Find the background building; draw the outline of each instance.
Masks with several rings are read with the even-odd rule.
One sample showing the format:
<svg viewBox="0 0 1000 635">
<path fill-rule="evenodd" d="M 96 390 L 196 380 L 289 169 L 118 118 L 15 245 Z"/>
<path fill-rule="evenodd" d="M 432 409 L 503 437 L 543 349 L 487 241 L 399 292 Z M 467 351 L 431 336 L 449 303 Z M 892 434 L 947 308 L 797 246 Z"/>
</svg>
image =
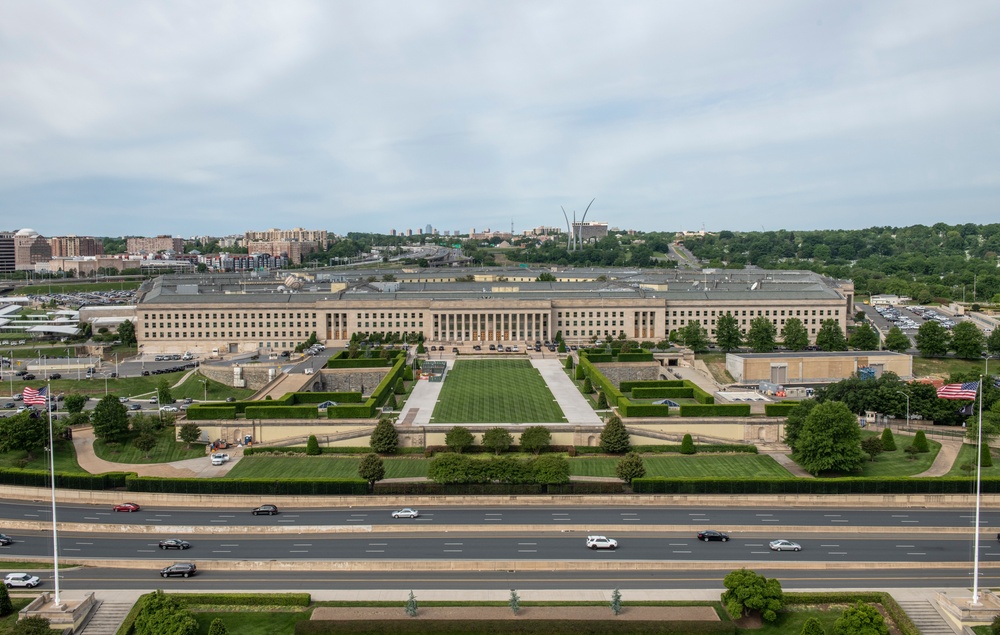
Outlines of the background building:
<svg viewBox="0 0 1000 635">
<path fill-rule="evenodd" d="M 49 238 L 52 258 L 63 257 L 92 256 L 103 255 L 104 251 L 103 246 L 103 241 L 90 237 L 71 236 Z"/>
<path fill-rule="evenodd" d="M 36 263 L 47 262 L 51 257 L 51 247 L 48 241 L 32 229 L 25 228 L 18 231 L 14 234 L 15 270 L 34 270 Z"/>
<path fill-rule="evenodd" d="M 248 245 L 251 241 L 268 242 L 281 241 L 312 242 L 316 243 L 321 249 L 326 250 L 328 243 L 328 232 L 325 230 L 307 230 L 300 228 L 296 228 L 289 230 L 282 230 L 273 228 L 265 231 L 251 231 L 245 232 L 244 240 Z"/>
<path fill-rule="evenodd" d="M 131 237 L 127 239 L 127 249 L 128 253 L 133 254 L 155 253 L 169 251 L 176 253 L 183 253 L 184 249 L 184 242 L 182 238 L 163 235 L 155 237 Z"/>
<path fill-rule="evenodd" d="M 6 273 L 15 271 L 16 264 L 15 255 L 15 244 L 13 232 L 0 232 L 0 272 Z"/>
</svg>

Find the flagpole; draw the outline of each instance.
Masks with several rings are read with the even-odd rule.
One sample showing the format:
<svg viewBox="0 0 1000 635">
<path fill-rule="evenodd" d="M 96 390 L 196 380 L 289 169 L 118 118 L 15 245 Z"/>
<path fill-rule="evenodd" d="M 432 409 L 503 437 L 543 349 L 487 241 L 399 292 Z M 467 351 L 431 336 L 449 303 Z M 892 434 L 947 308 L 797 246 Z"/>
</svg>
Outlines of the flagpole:
<svg viewBox="0 0 1000 635">
<path fill-rule="evenodd" d="M 46 404 L 48 416 L 50 460 L 51 494 L 52 530 L 53 540 L 53 557 L 55 588 L 54 603 L 57 607 L 61 606 L 58 564 L 58 544 L 57 533 L 55 477 L 54 464 L 54 455 L 55 451 L 52 420 L 51 395 L 51 386 L 49 382 L 46 399 Z"/>
<path fill-rule="evenodd" d="M 980 606 L 978 585 L 979 563 L 980 521 L 982 444 L 982 404 L 984 395 L 983 386 L 983 377 L 981 374 L 979 385 L 979 417 L 977 429 L 977 462 L 975 528 L 974 543 L 974 585 L 971 606 Z"/>
</svg>

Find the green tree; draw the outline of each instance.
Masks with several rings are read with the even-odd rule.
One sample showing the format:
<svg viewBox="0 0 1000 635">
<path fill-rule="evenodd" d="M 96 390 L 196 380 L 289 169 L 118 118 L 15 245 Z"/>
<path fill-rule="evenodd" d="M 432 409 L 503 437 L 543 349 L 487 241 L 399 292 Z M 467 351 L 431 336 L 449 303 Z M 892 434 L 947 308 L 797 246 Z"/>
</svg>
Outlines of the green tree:
<svg viewBox="0 0 1000 635">
<path fill-rule="evenodd" d="M 398 433 L 393 423 L 387 419 L 380 419 L 376 425 L 371 435 L 369 445 L 374 452 L 381 454 L 395 454 L 398 448 Z"/>
<path fill-rule="evenodd" d="M 157 397 L 160 404 L 171 404 L 175 402 L 169 385 L 166 379 L 160 379 L 157 385 Z"/>
<path fill-rule="evenodd" d="M 180 439 L 185 443 L 187 448 L 190 449 L 191 445 L 200 439 L 202 431 L 198 425 L 192 422 L 189 422 L 184 424 L 180 427 L 179 434 Z"/>
<path fill-rule="evenodd" d="M 765 622 L 772 622 L 776 620 L 784 605 L 783 593 L 780 583 L 777 579 L 769 579 L 751 570 L 743 568 L 730 572 L 724 579 L 724 586 L 727 590 L 722 594 L 721 599 L 728 612 L 735 620 L 757 611 Z"/>
<path fill-rule="evenodd" d="M 182 607 L 176 599 L 158 590 L 146 597 L 143 609 L 138 615 L 134 623 L 134 635 L 195 635 L 198 631 L 198 624 L 188 611 Z"/>
<path fill-rule="evenodd" d="M 799 318 L 792 317 L 786 320 L 781 332 L 782 343 L 785 348 L 791 351 L 799 351 L 804 350 L 809 343 L 809 336 L 806 328 Z"/>
<path fill-rule="evenodd" d="M 730 352 L 739 348 L 742 343 L 742 335 L 739 328 L 737 318 L 728 313 L 718 318 L 716 325 L 716 341 L 719 348 L 725 352 Z"/>
<path fill-rule="evenodd" d="M 954 326 L 951 332 L 951 349 L 955 351 L 956 357 L 963 359 L 979 359 L 983 352 L 985 344 L 985 337 L 980 329 L 973 322 L 960 322 Z"/>
<path fill-rule="evenodd" d="M 567 356 L 565 362 L 565 368 L 568 370 L 572 370 L 574 366 L 573 359 L 571 356 Z"/>
<path fill-rule="evenodd" d="M 394 391 L 395 395 L 400 395 L 405 393 L 405 387 L 402 376 L 396 380 Z"/>
<path fill-rule="evenodd" d="M 834 622 L 833 635 L 888 635 L 889 631 L 882 616 L 874 606 L 858 601 L 852 606 L 844 610 L 842 616 Z"/>
<path fill-rule="evenodd" d="M 918 349 L 922 357 L 942 357 L 946 355 L 950 344 L 950 335 L 948 331 L 936 321 L 932 320 L 928 320 L 921 324 L 915 337 L 916 348 Z"/>
<path fill-rule="evenodd" d="M 311 456 L 317 456 L 322 454 L 322 451 L 315 435 L 310 435 L 307 440 L 306 455 Z"/>
<path fill-rule="evenodd" d="M 923 430 L 918 430 L 915 435 L 911 445 L 914 447 L 916 452 L 921 453 L 926 453 L 930 451 L 929 445 Z"/>
<path fill-rule="evenodd" d="M 645 476 L 646 472 L 641 456 L 637 453 L 633 452 L 628 452 L 623 458 L 618 461 L 615 469 L 617 477 L 626 483 L 631 484 L 634 478 L 641 478 Z"/>
<path fill-rule="evenodd" d="M 990 446 L 986 443 L 983 443 L 980 447 L 980 463 L 982 467 L 992 467 L 993 464 L 991 450 Z"/>
<path fill-rule="evenodd" d="M 530 466 L 532 477 L 534 482 L 544 484 L 560 484 L 569 482 L 569 463 L 566 457 L 555 454 L 547 454 L 531 459 Z"/>
<path fill-rule="evenodd" d="M 134 323 L 130 320 L 126 319 L 120 323 L 117 328 L 117 338 L 126 346 L 135 346 L 137 342 Z"/>
<path fill-rule="evenodd" d="M 816 344 L 822 351 L 847 351 L 847 341 L 839 324 L 835 319 L 827 319 L 822 322 L 821 326 L 816 338 Z"/>
<path fill-rule="evenodd" d="M 631 446 L 629 434 L 620 418 L 616 415 L 611 415 L 605 424 L 600 436 L 600 446 L 606 453 L 615 454 L 621 454 L 629 451 Z"/>
<path fill-rule="evenodd" d="M 908 350 L 912 345 L 910 338 L 897 326 L 892 326 L 887 334 L 884 345 L 885 349 L 893 352 L 902 353 Z"/>
<path fill-rule="evenodd" d="M 65 408 L 68 412 L 73 414 L 82 412 L 88 400 L 87 396 L 77 393 L 71 393 L 65 397 L 63 403 Z"/>
<path fill-rule="evenodd" d="M 608 408 L 607 398 L 604 392 L 598 394 L 597 404 L 597 408 L 602 410 Z"/>
<path fill-rule="evenodd" d="M 13 604 L 11 600 L 6 586 L 0 583 L 0 618 L 10 615 L 14 610 Z"/>
<path fill-rule="evenodd" d="M 818 403 L 816 400 L 810 399 L 801 401 L 787 416 L 785 427 L 785 443 L 792 449 L 793 453 L 797 451 L 798 440 L 807 418 L 809 414 Z"/>
<path fill-rule="evenodd" d="M 406 614 L 410 617 L 416 617 L 418 612 L 418 604 L 416 599 L 412 590 L 411 590 L 407 601 L 404 607 Z"/>
<path fill-rule="evenodd" d="M 747 344 L 754 353 L 765 353 L 774 351 L 776 347 L 776 327 L 768 317 L 760 316 L 752 320 L 746 338 Z"/>
<path fill-rule="evenodd" d="M 520 598 L 515 589 L 511 589 L 508 604 L 514 614 L 517 615 L 520 610 Z"/>
<path fill-rule="evenodd" d="M 13 635 L 52 635 L 53 631 L 49 619 L 39 616 L 32 616 L 18 620 L 14 624 L 9 632 Z"/>
<path fill-rule="evenodd" d="M 884 449 L 881 438 L 877 436 L 871 436 L 861 439 L 861 447 L 864 452 L 870 456 L 872 463 L 876 460 L 877 456 L 882 453 Z"/>
<path fill-rule="evenodd" d="M 455 453 L 460 454 L 466 449 L 472 446 L 474 442 L 474 436 L 469 429 L 462 426 L 455 426 L 445 435 L 445 444 Z"/>
<path fill-rule="evenodd" d="M 614 615 L 617 616 L 621 614 L 623 610 L 622 597 L 620 590 L 616 588 L 612 591 L 612 595 L 610 603 L 610 607 Z"/>
<path fill-rule="evenodd" d="M 96 437 L 107 443 L 120 443 L 127 439 L 129 432 L 129 421 L 127 411 L 125 407 L 115 395 L 106 395 L 95 407 L 91 418 L 93 427 L 93 431 Z"/>
<path fill-rule="evenodd" d="M 986 346 L 989 353 L 993 355 L 1000 355 L 1000 328 L 995 328 L 987 339 L 986 342 Z"/>
<path fill-rule="evenodd" d="M 682 344 L 697 353 L 707 351 L 709 342 L 707 332 L 702 326 L 700 322 L 692 321 L 678 330 L 679 336 Z"/>
<path fill-rule="evenodd" d="M 27 453 L 27 458 L 31 461 L 35 450 L 39 450 L 48 445 L 48 432 L 47 421 L 40 416 L 29 412 L 24 412 L 17 415 L 5 418 L 0 418 L 0 452 L 23 451 Z"/>
<path fill-rule="evenodd" d="M 208 635 L 228 635 L 228 630 L 225 624 L 221 618 L 215 618 L 211 623 L 209 628 Z"/>
<path fill-rule="evenodd" d="M 593 393 L 593 386 L 590 377 L 585 377 L 582 388 L 584 394 L 589 394 Z"/>
<path fill-rule="evenodd" d="M 551 444 L 551 433 L 545 426 L 532 426 L 524 429 L 521 433 L 519 443 L 521 450 L 526 452 L 530 452 L 537 455 Z"/>
<path fill-rule="evenodd" d="M 856 327 L 854 332 L 849 339 L 850 346 L 859 351 L 873 351 L 878 350 L 879 344 L 879 337 L 877 333 L 867 322 L 863 322 Z"/>
<path fill-rule="evenodd" d="M 819 619 L 815 617 L 809 617 L 803 625 L 800 635 L 827 635 Z"/>
<path fill-rule="evenodd" d="M 894 440 L 894 436 L 890 428 L 886 427 L 881 434 L 881 438 L 883 451 L 888 452 L 896 451 L 897 447 Z"/>
<path fill-rule="evenodd" d="M 138 449 L 143 452 L 145 458 L 149 458 L 149 453 L 157 444 L 157 438 L 151 434 L 138 434 L 133 440 L 133 445 Z"/>
<path fill-rule="evenodd" d="M 692 455 L 696 453 L 696 448 L 691 435 L 687 432 L 682 439 L 680 451 L 681 454 Z"/>
<path fill-rule="evenodd" d="M 796 462 L 813 475 L 831 471 L 847 473 L 859 470 L 865 459 L 860 446 L 861 433 L 855 415 L 842 402 L 827 402 L 816 405 L 807 417 L 798 438 L 795 456 Z"/>
<path fill-rule="evenodd" d="M 506 429 L 499 427 L 495 427 L 485 431 L 483 435 L 482 445 L 488 449 L 494 452 L 495 455 L 499 455 L 509 449 L 513 443 L 513 437 Z"/>
<path fill-rule="evenodd" d="M 385 469 L 384 464 L 380 456 L 375 453 L 369 453 L 364 456 L 359 465 L 358 471 L 359 477 L 368 482 L 369 486 L 369 491 L 373 491 L 375 483 L 385 478 Z"/>
</svg>

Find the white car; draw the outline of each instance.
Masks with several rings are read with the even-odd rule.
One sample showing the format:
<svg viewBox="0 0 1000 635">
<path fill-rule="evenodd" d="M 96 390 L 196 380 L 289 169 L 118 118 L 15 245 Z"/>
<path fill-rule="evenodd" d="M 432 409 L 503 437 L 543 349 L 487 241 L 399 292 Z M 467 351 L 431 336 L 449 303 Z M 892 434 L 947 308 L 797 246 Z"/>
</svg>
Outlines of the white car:
<svg viewBox="0 0 1000 635">
<path fill-rule="evenodd" d="M 211 461 L 212 465 L 221 465 L 230 460 L 229 454 L 225 453 L 215 453 L 211 455 Z"/>
<path fill-rule="evenodd" d="M 10 573 L 4 578 L 4 583 L 7 588 L 18 587 L 23 587 L 32 588 L 40 584 L 40 580 L 37 576 L 33 576 L 26 573 Z"/>
<path fill-rule="evenodd" d="M 593 535 L 595 536 L 587 536 L 586 546 L 591 549 L 608 549 L 615 550 L 618 545 L 617 541 L 603 536 Z"/>
<path fill-rule="evenodd" d="M 770 541 L 769 546 L 772 551 L 781 551 L 788 550 L 797 552 L 801 550 L 801 546 L 797 543 L 782 539 Z"/>
<path fill-rule="evenodd" d="M 419 512 L 416 509 L 405 508 L 400 510 L 392 512 L 392 518 L 416 518 L 419 516 Z"/>
<path fill-rule="evenodd" d="M 120 403 L 126 403 L 130 401 L 130 398 L 128 397 L 120 397 L 119 400 Z"/>
<path fill-rule="evenodd" d="M 168 405 L 166 406 L 162 406 L 159 411 L 166 412 L 178 412 L 179 410 L 177 407 Z"/>
</svg>

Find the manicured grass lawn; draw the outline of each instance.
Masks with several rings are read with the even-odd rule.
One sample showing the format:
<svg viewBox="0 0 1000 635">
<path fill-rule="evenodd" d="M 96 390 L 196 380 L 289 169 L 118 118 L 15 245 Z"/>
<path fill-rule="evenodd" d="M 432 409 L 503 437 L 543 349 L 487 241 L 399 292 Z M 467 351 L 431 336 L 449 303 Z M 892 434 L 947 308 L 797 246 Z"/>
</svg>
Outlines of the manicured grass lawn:
<svg viewBox="0 0 1000 635">
<path fill-rule="evenodd" d="M 648 477 L 689 478 L 703 478 L 707 477 L 728 478 L 792 478 L 791 474 L 769 456 L 748 454 L 742 455 L 679 455 L 643 456 L 643 461 Z M 571 476 L 615 477 L 615 467 L 620 457 L 585 457 L 569 459 Z"/>
<path fill-rule="evenodd" d="M 193 374 L 184 383 L 175 388 L 171 388 L 171 394 L 176 399 L 191 398 L 198 401 L 205 400 L 205 385 L 202 381 L 207 381 L 207 400 L 212 401 L 223 401 L 230 396 L 240 400 L 250 397 L 256 391 L 252 389 L 234 388 L 207 378 L 200 374 Z M 170 377 L 173 375 L 163 375 L 159 377 Z M 172 386 L 176 379 L 170 382 Z"/>
<path fill-rule="evenodd" d="M 267 611 L 256 612 L 252 611 L 224 612 L 191 612 L 199 625 L 198 635 L 207 635 L 211 624 L 217 617 L 225 623 L 228 633 L 243 635 L 292 635 L 295 631 L 295 623 L 302 620 L 308 620 L 312 611 L 288 612 L 284 606 L 280 611 L 273 612 Z"/>
<path fill-rule="evenodd" d="M 439 401 L 434 410 L 431 423 L 539 423 L 567 421 L 539 372 L 526 360 L 459 360 L 445 378 Z"/>
<path fill-rule="evenodd" d="M 976 453 L 974 444 L 964 444 L 960 450 L 957 458 L 947 476 L 960 477 L 975 477 Z M 983 477 L 996 478 L 1000 478 L 1000 456 L 998 456 L 996 450 L 992 450 L 993 466 L 987 467 L 982 467 L 981 473 Z M 961 466 L 967 463 L 971 465 L 972 469 L 968 472 L 961 469 Z"/>
<path fill-rule="evenodd" d="M 74 448 L 72 442 L 64 440 L 56 440 L 55 468 L 56 472 L 79 473 L 84 473 L 77 461 Z M 24 465 L 24 469 L 49 471 L 48 453 L 40 449 L 33 452 L 33 458 Z M 23 451 L 14 451 L 0 454 L 0 467 L 20 467 L 19 462 L 27 457 L 27 453 Z"/>
<path fill-rule="evenodd" d="M 928 469 L 933 462 L 941 448 L 941 444 L 928 438 L 929 452 L 915 455 L 917 459 L 911 460 L 904 449 L 912 444 L 913 436 L 893 432 L 897 450 L 880 454 L 875 462 L 867 461 L 863 464 L 861 476 L 866 477 L 903 477 L 918 474 Z M 862 436 L 872 436 L 882 433 L 876 432 L 862 431 Z"/>
<path fill-rule="evenodd" d="M 358 478 L 358 468 L 361 458 L 320 456 L 313 457 L 267 456 L 254 455 L 241 459 L 225 477 L 234 479 L 243 478 L 317 478 L 348 479 Z M 403 478 L 426 477 L 429 461 L 422 458 L 383 458 L 386 471 L 386 478 Z"/>
<path fill-rule="evenodd" d="M 107 378 L 107 393 L 117 396 L 126 396 L 133 397 L 141 395 L 146 396 L 154 395 L 159 381 L 164 378 L 172 387 L 184 373 L 179 372 L 154 376 L 118 378 Z M 99 376 L 89 380 L 85 379 L 76 380 L 76 372 L 63 372 L 63 378 L 51 382 L 52 394 L 66 393 L 79 393 L 98 399 L 105 396 L 105 379 Z M 23 382 L 14 381 L 15 391 L 20 391 L 25 386 L 36 388 L 43 386 L 47 383 L 39 380 Z M 203 388 L 200 383 L 195 382 L 198 388 Z"/>
<path fill-rule="evenodd" d="M 53 283 L 36 284 L 25 286 L 19 289 L 18 293 L 28 294 L 45 295 L 52 293 L 66 293 L 94 291 L 108 291 L 131 290 L 137 289 L 141 284 L 142 280 L 128 280 L 124 281 L 87 283 L 83 282 Z"/>
<path fill-rule="evenodd" d="M 163 463 L 206 456 L 205 444 L 193 444 L 189 450 L 185 443 L 176 441 L 174 427 L 170 426 L 159 432 L 157 436 L 157 445 L 147 453 L 142 452 L 129 442 L 113 447 L 108 447 L 101 439 L 95 439 L 93 445 L 95 453 L 99 458 L 112 462 L 137 464 L 148 463 Z"/>
<path fill-rule="evenodd" d="M 18 612 L 29 604 L 33 598 L 11 598 L 13 609 L 12 613 L 0 619 L 0 635 L 5 635 L 11 632 L 19 617 Z M 56 633 L 56 631 L 51 632 Z"/>
<path fill-rule="evenodd" d="M 832 633 L 834 622 L 842 616 L 843 608 L 836 606 L 832 606 L 827 610 L 821 611 L 810 608 L 792 606 L 785 609 L 774 623 L 765 623 L 760 629 L 737 629 L 738 635 L 799 635 L 806 621 L 812 617 L 816 617 L 821 623 L 826 633 Z"/>
</svg>

